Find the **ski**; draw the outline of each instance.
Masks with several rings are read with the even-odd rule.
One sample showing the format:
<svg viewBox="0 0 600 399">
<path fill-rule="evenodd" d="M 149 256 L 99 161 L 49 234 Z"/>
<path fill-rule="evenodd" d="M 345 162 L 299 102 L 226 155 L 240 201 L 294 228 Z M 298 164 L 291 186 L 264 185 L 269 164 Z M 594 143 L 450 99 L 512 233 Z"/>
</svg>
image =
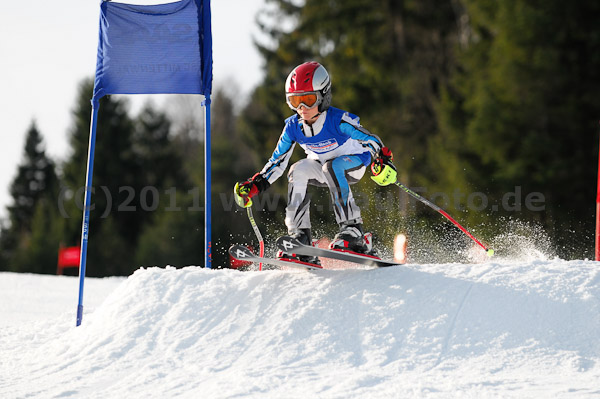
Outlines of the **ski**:
<svg viewBox="0 0 600 399">
<path fill-rule="evenodd" d="M 356 252 L 338 250 L 326 249 L 305 245 L 301 243 L 296 239 L 288 236 L 282 236 L 277 241 L 277 245 L 283 252 L 296 255 L 325 257 L 329 258 L 356 263 L 368 266 L 379 267 L 383 267 L 396 266 L 403 263 L 383 260 L 377 257 L 354 253 Z"/>
<path fill-rule="evenodd" d="M 285 267 L 290 267 L 305 270 L 322 270 L 323 267 L 303 262 L 297 261 L 278 259 L 266 258 L 258 256 L 244 246 L 235 244 L 230 247 L 229 254 L 234 258 L 243 261 L 249 261 L 259 263 L 269 264 L 274 266 Z"/>
</svg>

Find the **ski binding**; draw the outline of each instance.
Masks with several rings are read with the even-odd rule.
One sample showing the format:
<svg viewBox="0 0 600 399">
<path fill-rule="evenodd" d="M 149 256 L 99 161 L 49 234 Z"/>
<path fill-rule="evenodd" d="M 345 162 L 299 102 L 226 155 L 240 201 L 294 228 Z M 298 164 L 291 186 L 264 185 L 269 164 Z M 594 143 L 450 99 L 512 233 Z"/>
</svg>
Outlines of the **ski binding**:
<svg viewBox="0 0 600 399">
<path fill-rule="evenodd" d="M 243 261 L 249 261 L 257 263 L 269 264 L 274 266 L 285 267 L 290 267 L 305 270 L 321 270 L 324 268 L 318 265 L 294 260 L 275 259 L 260 257 L 244 246 L 236 244 L 230 247 L 229 254 L 234 258 Z"/>
</svg>

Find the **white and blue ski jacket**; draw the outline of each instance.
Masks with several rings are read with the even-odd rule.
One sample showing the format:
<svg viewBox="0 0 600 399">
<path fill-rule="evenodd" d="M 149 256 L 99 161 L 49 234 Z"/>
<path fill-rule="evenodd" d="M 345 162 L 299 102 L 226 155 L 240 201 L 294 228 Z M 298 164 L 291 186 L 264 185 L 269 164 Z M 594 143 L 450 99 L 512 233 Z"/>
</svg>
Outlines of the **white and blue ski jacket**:
<svg viewBox="0 0 600 399">
<path fill-rule="evenodd" d="M 286 119 L 284 128 L 273 154 L 260 173 L 271 185 L 284 173 L 296 143 L 304 149 L 308 159 L 316 160 L 323 164 L 328 161 L 344 155 L 358 155 L 367 167 L 383 146 L 382 140 L 362 127 L 359 122 L 359 117 L 348 112 L 333 107 L 329 107 L 327 111 L 323 112 L 313 125 L 304 124 L 297 114 Z"/>
</svg>

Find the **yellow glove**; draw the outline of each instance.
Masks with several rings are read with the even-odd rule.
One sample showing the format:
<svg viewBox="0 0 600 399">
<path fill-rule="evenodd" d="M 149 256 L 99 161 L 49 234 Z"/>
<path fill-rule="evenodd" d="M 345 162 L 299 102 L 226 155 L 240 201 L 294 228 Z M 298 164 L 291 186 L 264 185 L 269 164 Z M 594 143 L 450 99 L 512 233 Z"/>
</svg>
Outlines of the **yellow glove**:
<svg viewBox="0 0 600 399">
<path fill-rule="evenodd" d="M 245 208 L 251 207 L 252 203 L 251 198 L 255 196 L 269 188 L 270 184 L 259 172 L 251 178 L 244 182 L 238 182 L 234 187 L 234 197 L 236 202 L 238 206 Z"/>
<path fill-rule="evenodd" d="M 251 197 L 257 194 L 258 192 L 254 183 L 250 181 L 247 181 L 242 183 L 236 183 L 234 187 L 234 197 L 237 205 L 243 208 L 249 208 L 252 204 Z M 255 192 L 253 194 L 253 187 Z"/>
<path fill-rule="evenodd" d="M 393 158 L 392 152 L 387 147 L 383 147 L 380 152 L 379 157 L 372 162 L 371 167 L 372 174 L 371 179 L 379 185 L 381 186 L 385 186 L 393 184 L 397 181 L 397 172 L 395 167 L 392 162 Z"/>
</svg>

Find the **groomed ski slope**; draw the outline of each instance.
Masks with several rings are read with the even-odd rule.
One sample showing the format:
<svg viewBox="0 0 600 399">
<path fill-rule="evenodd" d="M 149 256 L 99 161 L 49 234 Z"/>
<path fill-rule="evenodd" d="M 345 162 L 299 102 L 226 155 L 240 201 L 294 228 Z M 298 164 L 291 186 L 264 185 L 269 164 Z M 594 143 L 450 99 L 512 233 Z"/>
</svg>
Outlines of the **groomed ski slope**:
<svg viewBox="0 0 600 399">
<path fill-rule="evenodd" d="M 0 273 L 1 301 L 10 301 L 17 297 L 19 305 L 0 307 L 0 398 L 496 398 L 600 398 L 600 263 L 586 261 L 535 260 L 523 262 L 472 264 L 424 264 L 373 270 L 287 271 L 242 272 L 231 270 L 207 270 L 197 267 L 140 269 L 127 279 L 87 279 L 86 301 L 90 305 L 92 295 L 107 299 L 86 309 L 82 326 L 75 329 L 76 278 Z M 69 285 L 69 297 L 48 293 L 54 287 Z M 58 303 L 42 315 L 37 309 L 45 303 Z M 9 284 L 14 295 L 5 294 Z"/>
</svg>

